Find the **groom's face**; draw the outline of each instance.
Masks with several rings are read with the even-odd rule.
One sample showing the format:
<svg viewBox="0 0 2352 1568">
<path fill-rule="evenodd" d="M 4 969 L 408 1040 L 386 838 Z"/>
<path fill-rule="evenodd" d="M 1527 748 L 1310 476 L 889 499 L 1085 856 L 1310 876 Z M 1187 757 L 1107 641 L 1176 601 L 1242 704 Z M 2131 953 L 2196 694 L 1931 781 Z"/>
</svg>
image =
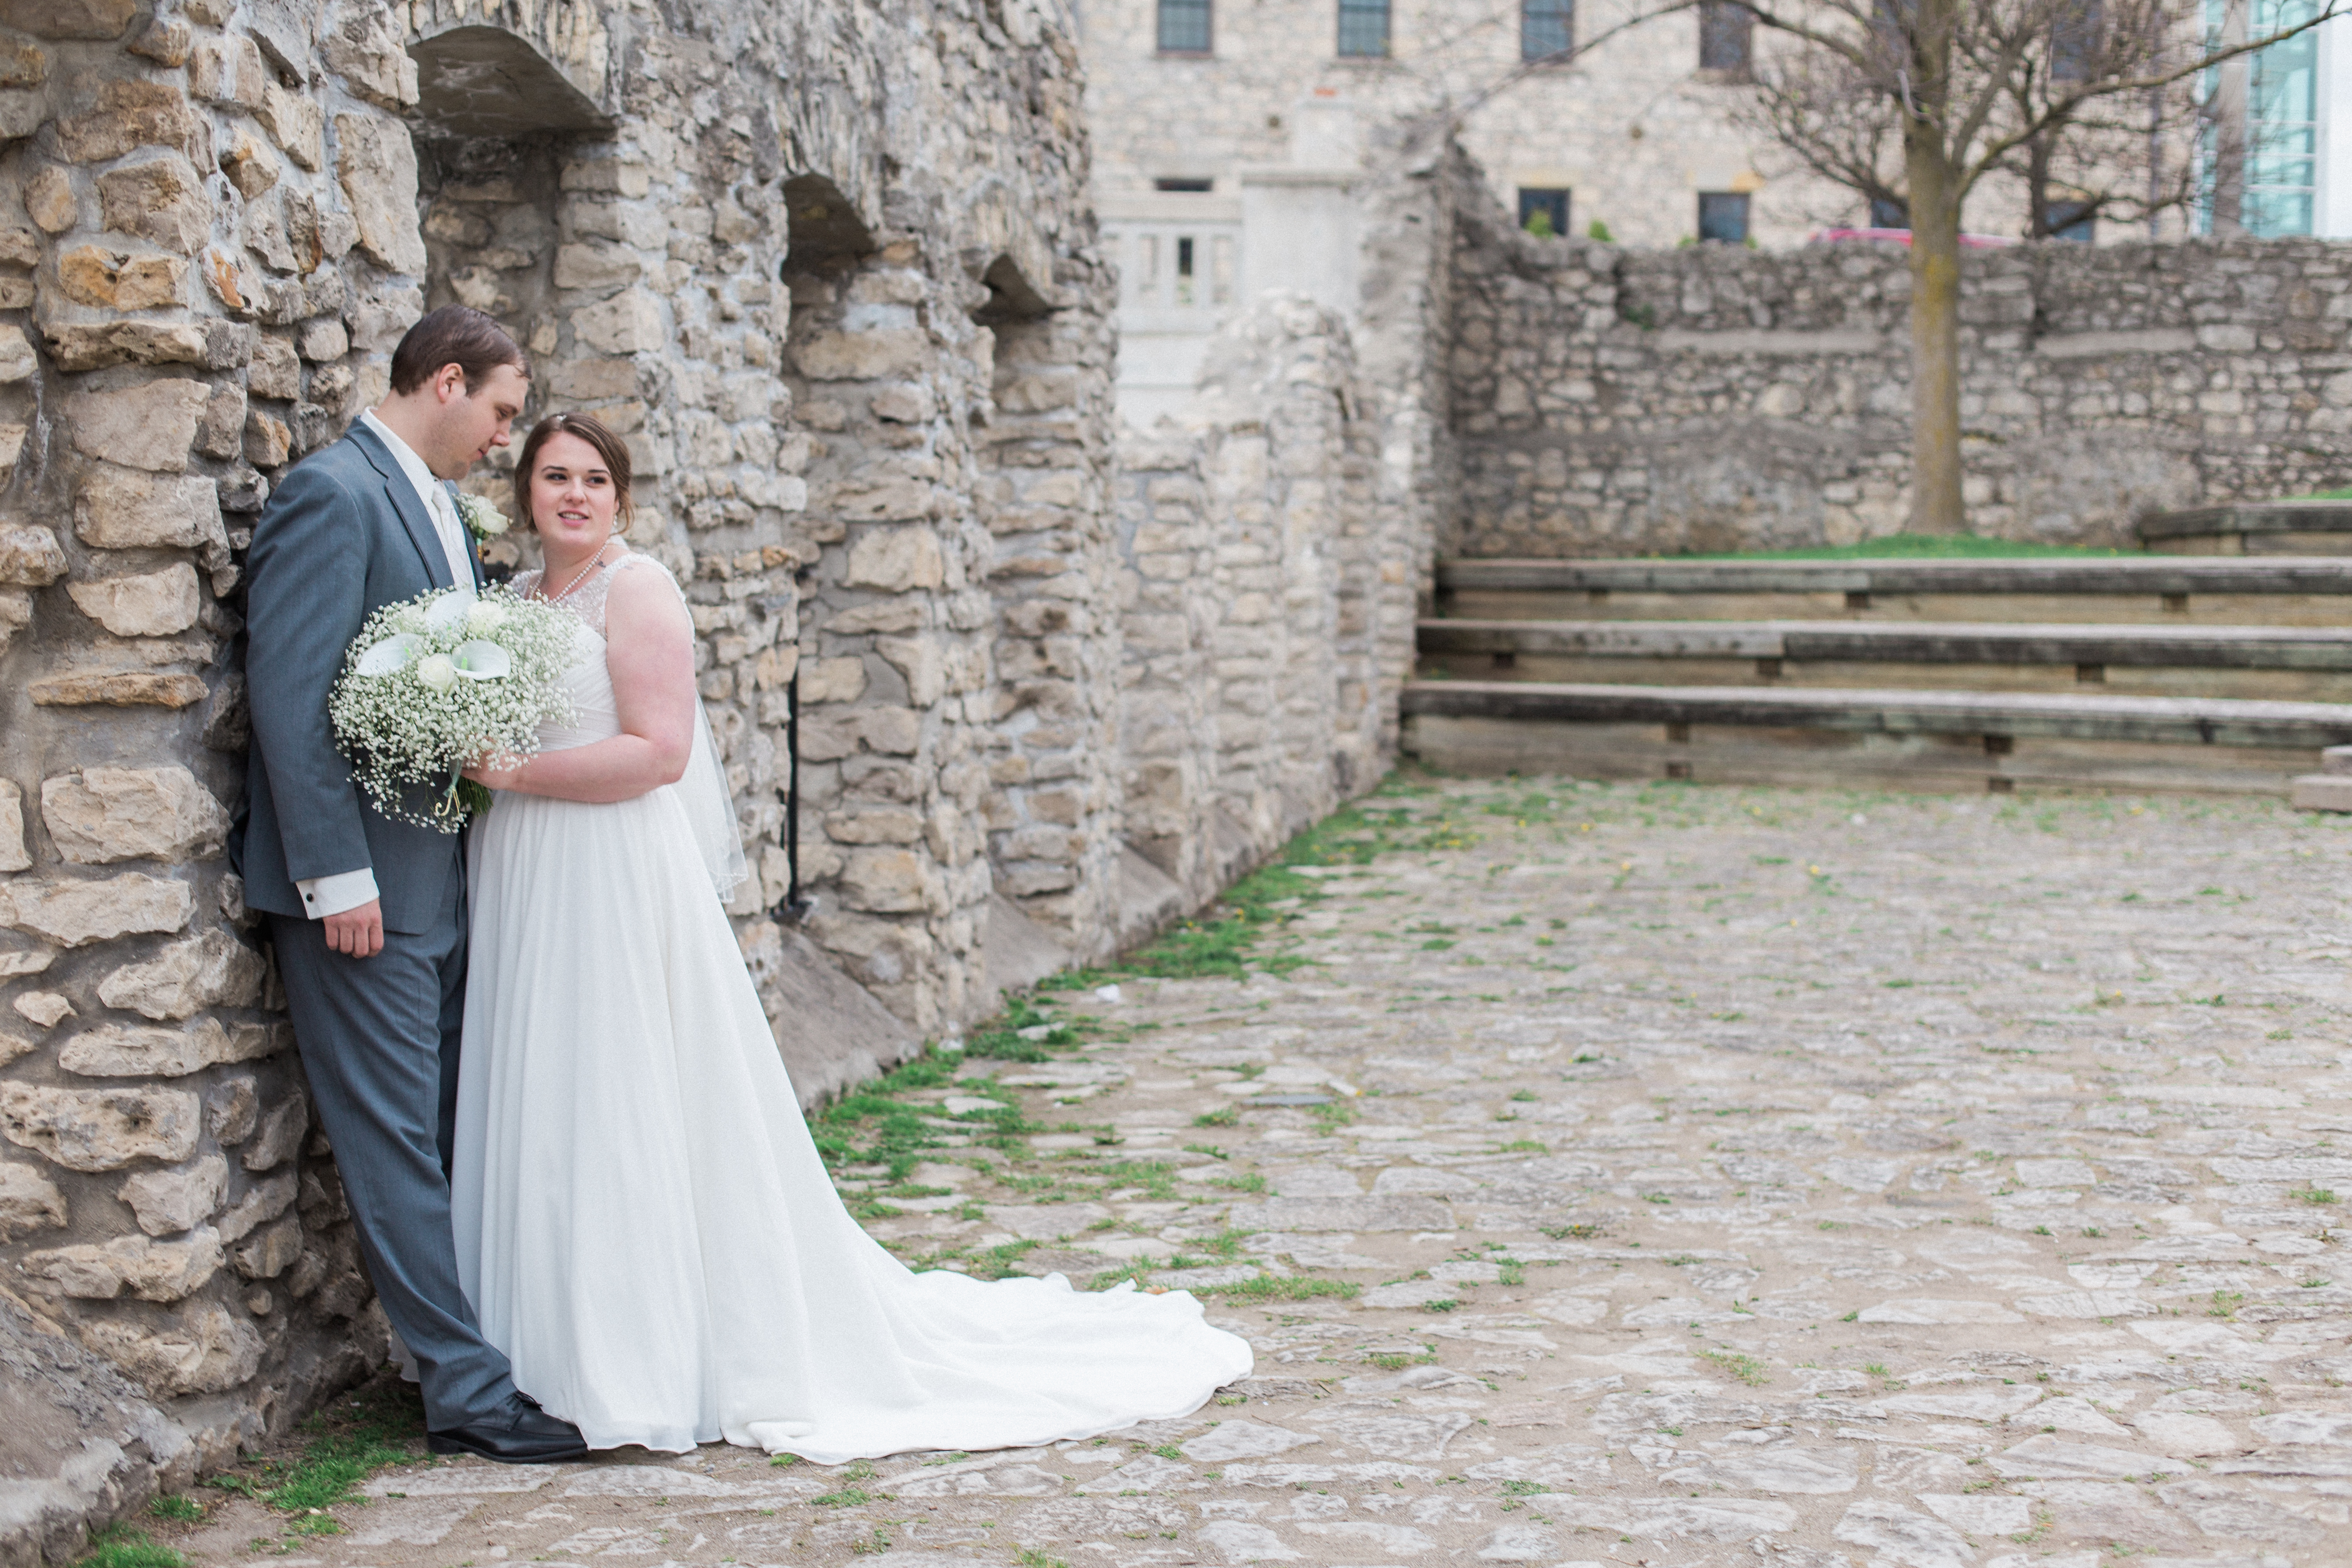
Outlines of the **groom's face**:
<svg viewBox="0 0 2352 1568">
<path fill-rule="evenodd" d="M 469 392 L 460 378 L 450 395 L 440 400 L 434 454 L 422 454 L 438 478 L 458 479 L 494 448 L 509 445 L 511 425 L 524 406 L 529 389 L 528 378 L 511 363 L 496 366 Z"/>
</svg>

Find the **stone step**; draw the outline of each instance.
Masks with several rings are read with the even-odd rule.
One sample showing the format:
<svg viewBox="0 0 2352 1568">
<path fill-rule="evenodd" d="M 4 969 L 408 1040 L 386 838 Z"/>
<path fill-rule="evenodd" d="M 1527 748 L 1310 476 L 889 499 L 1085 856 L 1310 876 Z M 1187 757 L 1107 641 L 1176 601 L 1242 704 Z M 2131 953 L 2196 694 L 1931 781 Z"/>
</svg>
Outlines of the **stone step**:
<svg viewBox="0 0 2352 1568">
<path fill-rule="evenodd" d="M 1839 561 L 1545 560 L 1445 560 L 1434 569 L 1438 608 L 1444 618 L 1617 620 L 1811 620 L 2337 626 L 2352 623 L 2352 558 L 2125 556 L 2010 559 Z"/>
<path fill-rule="evenodd" d="M 2149 514 L 2135 525 L 2139 539 L 2152 552 L 2179 555 L 2231 556 L 2352 555 L 2352 501 L 2302 500 L 2232 504 Z"/>
<path fill-rule="evenodd" d="M 1420 674 L 1424 678 L 1606 684 L 1872 687 L 2067 692 L 2088 689 L 2139 696 L 2352 702 L 2352 630 L 2307 627 L 2056 625 L 1987 622 L 1433 620 L 1419 626 Z"/>
<path fill-rule="evenodd" d="M 2165 667 L 2352 671 L 2352 628 L 2062 625 L 1969 622 L 1869 624 L 1832 621 L 1615 621 L 1484 620 L 1443 618 L 1418 623 L 1418 647 L 1423 654 L 1564 655 L 1594 658 L 1702 658 L 1798 661 L 1888 661 L 1961 664 Z"/>
<path fill-rule="evenodd" d="M 1404 688 L 1405 748 L 1427 764 L 1456 772 L 1561 771 L 1583 776 L 1939 789 L 2080 788 L 2288 795 L 2324 747 L 2352 743 L 2352 706 L 2301 702 L 1926 690 L 1420 681 Z"/>
</svg>

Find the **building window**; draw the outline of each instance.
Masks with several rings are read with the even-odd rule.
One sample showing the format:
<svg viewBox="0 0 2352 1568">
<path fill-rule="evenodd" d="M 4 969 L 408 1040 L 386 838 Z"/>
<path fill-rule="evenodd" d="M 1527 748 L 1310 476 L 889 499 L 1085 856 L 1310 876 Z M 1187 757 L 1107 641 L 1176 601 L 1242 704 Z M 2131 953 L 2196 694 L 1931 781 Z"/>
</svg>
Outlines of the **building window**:
<svg viewBox="0 0 2352 1568">
<path fill-rule="evenodd" d="M 2242 105 L 2224 85 L 2229 65 L 2207 72 L 2201 95 L 2210 123 L 2201 142 L 2200 227 L 2210 233 L 2228 215 L 2224 210 L 2234 195 L 2237 222 L 2247 235 L 2262 237 L 2309 235 L 2315 221 L 2318 141 L 2318 29 L 2312 29 L 2255 52 L 2234 68 L 2242 73 Z M 2250 0 L 2244 10 L 2243 37 L 2261 37 L 2310 18 L 2317 0 Z M 2206 0 L 2207 37 L 2217 42 L 2224 36 L 2225 0 Z"/>
<path fill-rule="evenodd" d="M 2054 81 L 2081 81 L 2088 79 L 2097 58 L 2103 37 L 2103 16 L 2101 0 L 2073 0 L 2063 7 L 2052 24 L 2052 49 L 2050 73 Z"/>
<path fill-rule="evenodd" d="M 1390 26 L 1391 10 L 1389 0 L 1339 0 L 1337 53 L 1347 58 L 1386 58 L 1390 51 Z"/>
<path fill-rule="evenodd" d="M 1749 238 L 1749 197 L 1745 194 L 1701 193 L 1698 197 L 1698 237 L 1701 241 L 1743 244 Z"/>
<path fill-rule="evenodd" d="M 1212 49 L 1212 0 L 1157 0 L 1157 48 L 1162 54 L 1209 54 Z"/>
<path fill-rule="evenodd" d="M 2095 242 L 2095 207 L 2093 203 L 2076 200 L 2062 200 L 2050 203 L 2045 216 L 2049 237 L 2058 240 L 2089 244 Z"/>
<path fill-rule="evenodd" d="M 1573 45 L 1573 0 L 1521 0 L 1521 52 L 1523 61 L 1533 62 L 1557 58 L 1565 60 Z"/>
<path fill-rule="evenodd" d="M 1160 177 L 1153 181 L 1154 191 L 1164 193 L 1204 194 L 1213 192 L 1213 181 L 1210 178 L 1188 177 Z"/>
<path fill-rule="evenodd" d="M 1570 203 L 1570 193 L 1568 189 L 1519 187 L 1517 194 L 1519 223 L 1521 228 L 1540 237 L 1565 237 L 1569 232 Z"/>
<path fill-rule="evenodd" d="M 1750 72 L 1753 13 L 1742 5 L 1725 0 L 1706 0 L 1699 8 L 1699 68 L 1745 79 Z"/>
<path fill-rule="evenodd" d="M 1906 203 L 1898 198 L 1885 196 L 1873 196 L 1869 204 L 1868 226 L 1873 228 L 1907 230 L 1909 226 Z"/>
</svg>

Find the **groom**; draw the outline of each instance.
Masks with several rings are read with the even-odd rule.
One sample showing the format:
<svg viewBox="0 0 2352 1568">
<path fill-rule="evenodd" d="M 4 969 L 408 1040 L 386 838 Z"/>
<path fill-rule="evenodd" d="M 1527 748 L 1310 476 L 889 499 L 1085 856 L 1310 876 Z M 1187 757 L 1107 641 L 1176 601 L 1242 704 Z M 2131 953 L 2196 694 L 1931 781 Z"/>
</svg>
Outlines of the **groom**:
<svg viewBox="0 0 2352 1568">
<path fill-rule="evenodd" d="M 579 1432 L 515 1389 L 507 1358 L 484 1340 L 457 1270 L 448 1184 L 467 967 L 467 902 L 460 836 L 393 821 L 369 805 L 334 746 L 328 697 L 366 616 L 383 605 L 457 583 L 480 584 L 480 569 L 447 486 L 509 437 L 530 388 L 524 353 L 490 316 L 454 304 L 429 312 L 405 334 L 391 360 L 389 397 L 283 479 L 256 528 L 247 562 L 247 679 L 253 730 L 245 813 L 233 848 L 248 906 L 267 914 L 304 1066 L 339 1166 L 378 1299 L 419 1366 L 431 1449 L 524 1464 L 575 1458 L 586 1452 Z"/>
</svg>

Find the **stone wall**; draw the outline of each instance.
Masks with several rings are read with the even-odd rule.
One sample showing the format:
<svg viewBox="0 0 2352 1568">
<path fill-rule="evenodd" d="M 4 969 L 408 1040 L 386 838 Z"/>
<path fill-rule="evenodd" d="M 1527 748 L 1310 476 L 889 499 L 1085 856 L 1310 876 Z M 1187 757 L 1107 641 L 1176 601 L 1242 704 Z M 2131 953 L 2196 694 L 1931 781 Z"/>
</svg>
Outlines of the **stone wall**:
<svg viewBox="0 0 2352 1568">
<path fill-rule="evenodd" d="M 1524 236 L 1457 170 L 1451 424 L 1462 479 L 1444 547 L 1472 555 L 1608 555 L 1843 543 L 1900 531 L 1907 514 L 1909 419 L 1908 272 L 1900 247 L 1844 245 L 1761 254 L 1717 246 L 1650 252 Z M 2304 493 L 2352 480 L 2352 247 L 2327 242 L 2235 240 L 2098 247 L 2050 244 L 1968 253 L 1963 268 L 1964 447 L 1970 528 L 1983 534 L 2067 543 L 2132 544 L 2131 521 L 2146 510 Z"/>
</svg>

